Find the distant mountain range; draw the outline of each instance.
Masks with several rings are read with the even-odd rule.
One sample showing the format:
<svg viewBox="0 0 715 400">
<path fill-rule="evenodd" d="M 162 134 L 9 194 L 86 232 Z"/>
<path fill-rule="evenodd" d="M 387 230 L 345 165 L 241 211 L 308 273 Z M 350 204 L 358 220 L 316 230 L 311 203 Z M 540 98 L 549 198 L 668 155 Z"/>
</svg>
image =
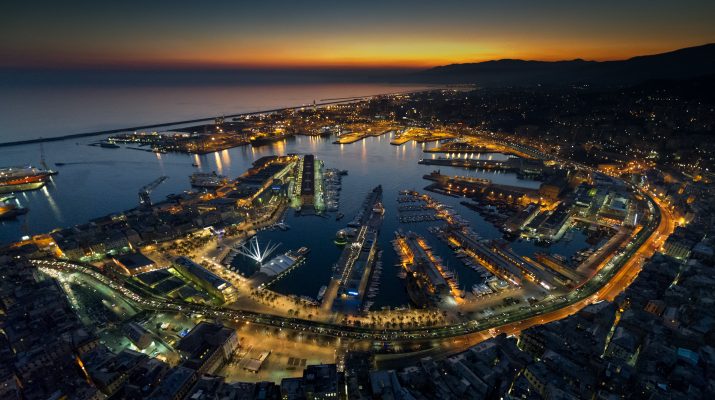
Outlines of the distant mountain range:
<svg viewBox="0 0 715 400">
<path fill-rule="evenodd" d="M 475 84 L 487 86 L 532 85 L 538 84 L 551 85 L 585 83 L 597 85 L 611 85 L 634 84 L 650 80 L 663 79 L 686 79 L 715 74 L 715 43 L 686 48 L 660 54 L 640 56 L 618 61 L 587 61 L 579 59 L 553 62 L 506 59 L 475 63 L 453 64 L 433 68 L 404 76 L 405 80 L 412 82 L 462 84 Z"/>
</svg>

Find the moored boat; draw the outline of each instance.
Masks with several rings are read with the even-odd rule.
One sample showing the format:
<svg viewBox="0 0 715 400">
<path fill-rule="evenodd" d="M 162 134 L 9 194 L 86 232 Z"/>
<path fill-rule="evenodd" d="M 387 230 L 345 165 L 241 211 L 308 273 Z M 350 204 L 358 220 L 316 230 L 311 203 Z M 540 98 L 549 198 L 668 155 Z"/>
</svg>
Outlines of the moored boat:
<svg viewBox="0 0 715 400">
<path fill-rule="evenodd" d="M 10 167 L 0 168 L 0 193 L 9 193 L 19 191 L 35 190 L 43 187 L 50 178 L 56 172 L 49 170 L 44 170 L 29 166 L 25 167 Z"/>
</svg>

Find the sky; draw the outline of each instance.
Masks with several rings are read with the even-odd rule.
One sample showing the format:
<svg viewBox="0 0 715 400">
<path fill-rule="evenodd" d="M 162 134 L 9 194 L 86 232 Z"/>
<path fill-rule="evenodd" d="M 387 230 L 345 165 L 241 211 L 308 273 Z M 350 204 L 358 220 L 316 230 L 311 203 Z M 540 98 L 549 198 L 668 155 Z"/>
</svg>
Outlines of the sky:
<svg viewBox="0 0 715 400">
<path fill-rule="evenodd" d="M 715 42 L 715 1 L 608 0 L 592 1 L 455 1 L 451 0 L 371 1 L 252 0 L 216 1 L 151 0 L 147 1 L 65 1 L 9 1 L 4 3 L 0 15 L 0 67 L 24 68 L 426 68 L 439 65 L 509 58 L 556 60 L 580 58 L 592 60 L 613 60 Z"/>
</svg>

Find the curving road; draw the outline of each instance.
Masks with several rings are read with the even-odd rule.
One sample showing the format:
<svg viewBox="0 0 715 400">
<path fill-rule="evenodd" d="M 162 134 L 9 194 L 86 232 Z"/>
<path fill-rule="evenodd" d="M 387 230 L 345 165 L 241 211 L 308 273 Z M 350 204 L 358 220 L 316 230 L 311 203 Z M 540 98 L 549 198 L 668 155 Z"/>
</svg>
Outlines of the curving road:
<svg viewBox="0 0 715 400">
<path fill-rule="evenodd" d="M 666 206 L 647 193 L 640 191 L 653 212 L 651 218 L 627 245 L 602 262 L 594 276 L 580 288 L 562 296 L 543 300 L 525 309 L 509 311 L 487 317 L 439 327 L 418 327 L 403 329 L 376 329 L 299 319 L 225 308 L 201 305 L 157 297 L 142 290 L 128 280 L 116 281 L 109 279 L 91 266 L 59 260 L 30 260 L 36 267 L 87 274 L 96 281 L 113 289 L 130 301 L 142 308 L 160 311 L 189 312 L 230 320 L 248 322 L 336 337 L 364 340 L 399 342 L 442 340 L 446 346 L 451 344 L 443 339 L 462 337 L 454 346 L 467 346 L 499 333 L 515 333 L 532 326 L 564 318 L 597 301 L 611 300 L 625 289 L 637 275 L 645 258 L 650 257 L 672 231 L 675 225 L 673 217 Z"/>
<path fill-rule="evenodd" d="M 557 298 L 542 301 L 524 310 L 517 310 L 484 318 L 441 327 L 420 327 L 405 329 L 381 330 L 319 322 L 195 304 L 155 297 L 147 293 L 141 293 L 127 281 L 113 281 L 90 266 L 60 260 L 31 260 L 38 267 L 87 274 L 100 283 L 109 286 L 130 301 L 143 308 L 161 311 L 192 312 L 214 317 L 238 321 L 243 321 L 338 337 L 384 341 L 412 341 L 448 338 L 469 335 L 475 339 L 501 332 L 512 333 L 529 327 L 563 318 L 596 301 L 610 300 L 624 289 L 639 272 L 642 260 L 650 255 L 661 239 L 669 234 L 673 226 L 672 216 L 667 209 L 643 192 L 656 211 L 653 217 L 622 251 L 607 260 L 592 279 L 579 289 Z"/>
</svg>

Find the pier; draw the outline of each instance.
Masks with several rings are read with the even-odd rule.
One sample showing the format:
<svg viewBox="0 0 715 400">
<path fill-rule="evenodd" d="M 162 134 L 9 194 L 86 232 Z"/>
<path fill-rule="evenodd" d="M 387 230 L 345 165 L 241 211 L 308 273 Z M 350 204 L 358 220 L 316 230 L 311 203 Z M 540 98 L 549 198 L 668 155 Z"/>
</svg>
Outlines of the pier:
<svg viewBox="0 0 715 400">
<path fill-rule="evenodd" d="M 456 176 L 442 175 L 439 170 L 423 176 L 423 178 L 435 182 L 427 188 L 429 190 L 448 195 L 463 196 L 475 198 L 483 197 L 492 198 L 511 203 L 518 203 L 526 198 L 535 202 L 540 199 L 539 193 L 539 189 L 534 189 L 508 185 L 496 184 L 488 179 L 477 178 L 461 176 Z"/>
<path fill-rule="evenodd" d="M 382 187 L 378 186 L 368 194 L 360 210 L 353 221 L 348 225 L 357 227 L 358 233 L 345 247 L 338 261 L 335 265 L 333 274 L 322 304 L 323 309 L 355 313 L 359 312 L 366 294 L 366 290 L 376 261 L 377 247 L 377 240 L 384 210 L 381 203 L 382 199 Z"/>
<path fill-rule="evenodd" d="M 451 295 L 456 299 L 456 295 L 459 289 L 454 274 L 446 268 L 438 257 L 434 255 L 431 248 L 423 238 L 413 232 L 402 234 L 396 231 L 396 238 L 394 242 L 395 248 L 402 260 L 402 267 L 407 271 L 407 290 L 411 301 L 417 306 L 422 308 L 438 304 L 446 297 Z"/>
<path fill-rule="evenodd" d="M 208 117 L 142 125 L 129 127 L 98 131 L 93 131 L 52 137 L 31 139 L 0 143 L 0 147 L 5 147 L 47 142 L 57 141 L 113 134 L 131 131 L 136 131 L 146 129 L 167 127 L 177 125 L 182 125 L 195 123 L 208 122 L 215 120 L 217 116 Z M 306 107 L 306 105 L 297 105 L 299 106 L 282 107 L 253 112 L 240 113 L 224 115 L 222 118 L 232 118 L 273 113 L 292 110 L 298 110 Z M 380 94 L 342 100 L 328 101 L 316 103 L 312 106 L 324 106 L 351 103 L 358 101 L 364 100 L 383 95 Z M 416 93 L 421 91 L 414 91 Z"/>
<path fill-rule="evenodd" d="M 359 311 L 366 294 L 366 290 L 374 264 L 377 245 L 377 232 L 371 230 L 365 225 L 358 234 L 356 240 L 349 244 L 345 249 L 338 262 L 333 281 L 337 281 L 338 285 L 337 296 L 334 301 L 332 307 L 334 311 L 350 312 L 355 313 Z"/>
</svg>

